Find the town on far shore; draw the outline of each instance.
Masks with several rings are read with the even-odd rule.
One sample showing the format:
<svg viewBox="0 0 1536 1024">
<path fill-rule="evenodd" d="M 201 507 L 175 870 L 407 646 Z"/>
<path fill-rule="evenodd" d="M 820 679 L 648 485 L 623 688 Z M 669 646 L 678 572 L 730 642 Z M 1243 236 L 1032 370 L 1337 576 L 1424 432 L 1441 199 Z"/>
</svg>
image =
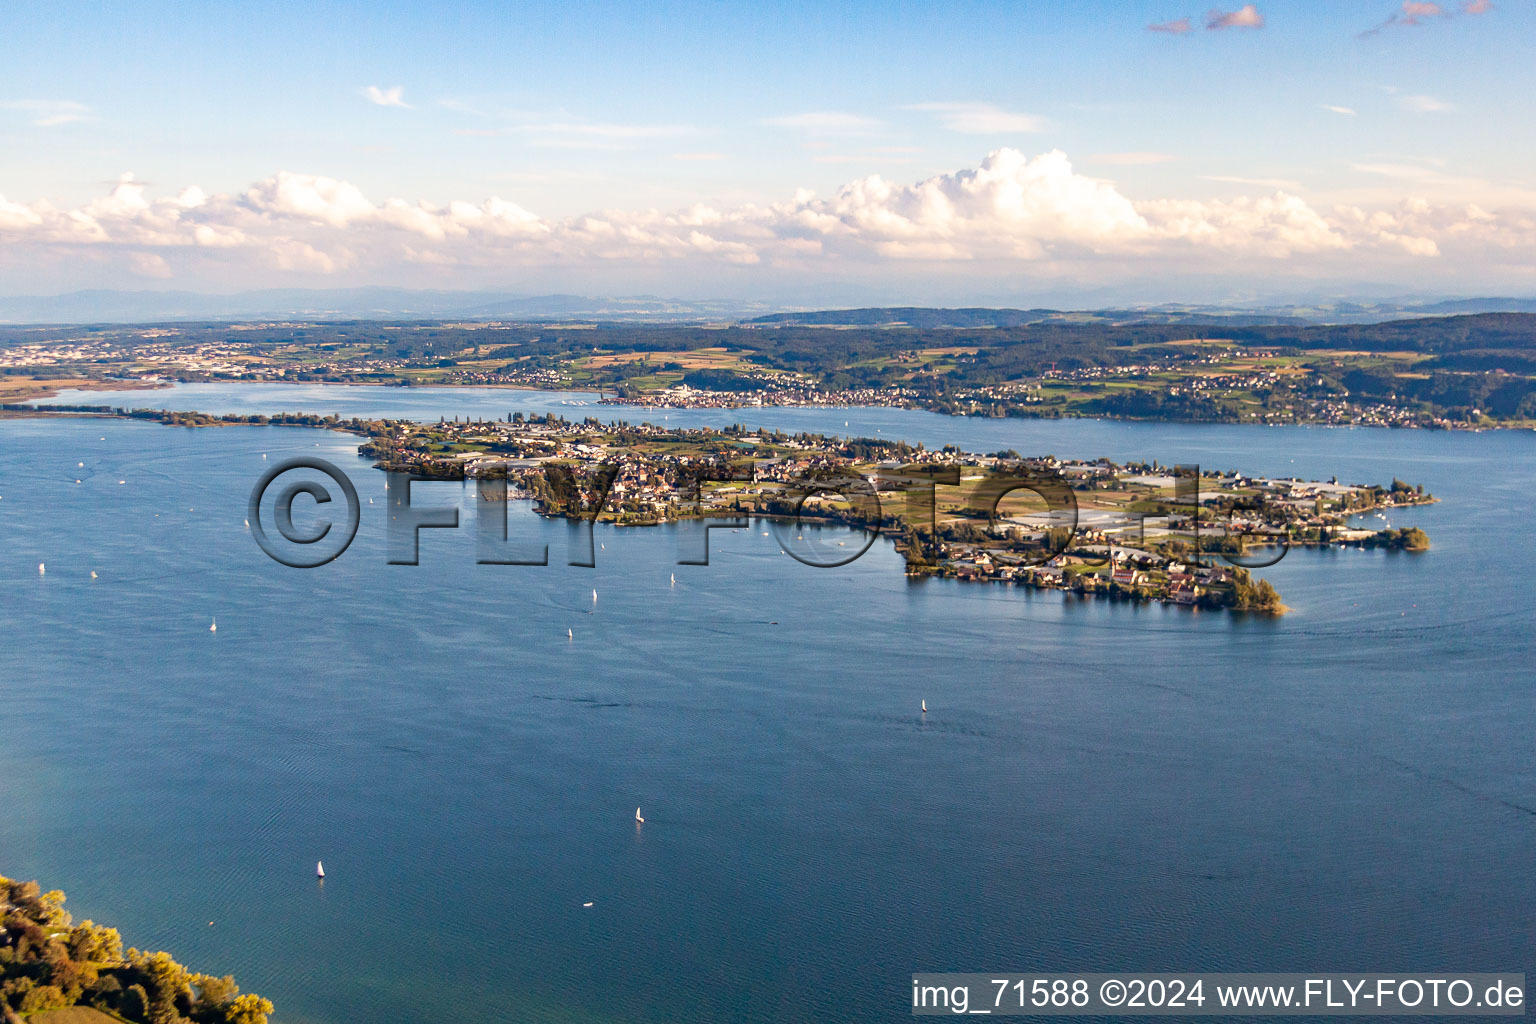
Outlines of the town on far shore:
<svg viewBox="0 0 1536 1024">
<path fill-rule="evenodd" d="M 608 404 L 658 407 L 889 406 L 966 416 L 1036 418 L 1084 417 L 1166 421 L 1444 429 L 1531 428 L 1536 422 L 1536 314 L 1508 313 L 1429 317 L 1370 324 L 1256 323 L 1242 316 L 1175 322 L 1145 312 L 878 309 L 783 315 L 712 323 L 449 321 L 324 321 L 0 326 L 0 402 L 21 402 L 76 389 L 164 386 L 173 382 L 310 383 L 531 388 L 596 393 Z"/>
</svg>

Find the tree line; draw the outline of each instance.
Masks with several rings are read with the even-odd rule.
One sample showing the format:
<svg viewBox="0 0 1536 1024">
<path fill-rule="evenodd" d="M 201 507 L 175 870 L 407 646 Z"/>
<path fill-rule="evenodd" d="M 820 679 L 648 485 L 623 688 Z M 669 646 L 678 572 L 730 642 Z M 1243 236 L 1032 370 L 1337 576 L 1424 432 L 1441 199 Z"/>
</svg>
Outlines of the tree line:
<svg viewBox="0 0 1536 1024">
<path fill-rule="evenodd" d="M 88 1006 L 135 1024 L 267 1024 L 274 1005 L 256 994 L 241 994 L 233 978 L 193 973 L 164 952 L 146 952 L 124 947 L 118 931 L 86 920 L 76 924 L 64 909 L 65 895 L 57 890 L 43 892 L 36 881 L 18 882 L 0 876 L 0 1015 L 10 1024 L 20 1024 L 21 1016 L 74 1006 Z"/>
</svg>

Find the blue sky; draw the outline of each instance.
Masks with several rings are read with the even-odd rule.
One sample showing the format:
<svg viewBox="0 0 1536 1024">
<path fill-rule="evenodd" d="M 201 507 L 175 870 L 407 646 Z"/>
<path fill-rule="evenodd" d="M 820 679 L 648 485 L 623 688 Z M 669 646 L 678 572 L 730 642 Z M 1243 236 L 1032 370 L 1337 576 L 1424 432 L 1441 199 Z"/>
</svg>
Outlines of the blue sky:
<svg viewBox="0 0 1536 1024">
<path fill-rule="evenodd" d="M 11 7 L 0 57 L 0 292 L 51 292 L 79 286 L 233 288 L 243 283 L 324 286 L 366 283 L 769 296 L 818 280 L 944 298 L 1079 291 L 1165 299 L 1349 286 L 1456 294 L 1536 290 L 1524 245 L 1536 194 L 1531 167 L 1533 6 L 1526 0 L 1276 2 L 1212 7 L 1159 3 L 567 3 L 132 5 L 58 2 Z M 995 187 L 978 191 L 964 178 L 999 151 L 1020 156 L 991 164 Z M 513 219 L 449 215 L 453 202 L 484 210 L 516 207 Z M 411 222 L 384 211 L 388 199 L 416 211 Z M 860 186 L 872 177 L 906 192 Z"/>
</svg>

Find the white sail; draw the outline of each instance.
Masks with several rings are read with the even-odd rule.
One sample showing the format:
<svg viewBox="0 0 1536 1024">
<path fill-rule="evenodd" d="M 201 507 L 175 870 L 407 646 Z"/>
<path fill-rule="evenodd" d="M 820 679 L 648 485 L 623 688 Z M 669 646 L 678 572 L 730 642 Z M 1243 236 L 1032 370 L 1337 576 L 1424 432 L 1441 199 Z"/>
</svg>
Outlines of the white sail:
<svg viewBox="0 0 1536 1024">
<path fill-rule="evenodd" d="M 645 820 L 641 813 L 641 808 L 637 807 L 635 814 L 635 819 L 637 823 L 644 823 Z"/>
<path fill-rule="evenodd" d="M 317 861 L 317 868 L 316 866 L 317 877 L 321 879 L 325 878 L 325 873 L 322 861 Z"/>
</svg>

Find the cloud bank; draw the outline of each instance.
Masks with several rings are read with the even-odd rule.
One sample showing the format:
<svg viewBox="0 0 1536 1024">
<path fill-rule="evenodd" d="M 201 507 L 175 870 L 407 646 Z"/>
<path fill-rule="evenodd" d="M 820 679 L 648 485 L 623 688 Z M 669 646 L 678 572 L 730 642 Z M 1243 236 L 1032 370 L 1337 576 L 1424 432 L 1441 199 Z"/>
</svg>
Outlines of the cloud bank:
<svg viewBox="0 0 1536 1024">
<path fill-rule="evenodd" d="M 774 204 L 723 207 L 701 204 L 678 210 L 604 210 L 562 219 L 544 218 L 506 199 L 429 201 L 374 200 L 345 180 L 283 171 L 235 193 L 209 194 L 194 186 L 158 198 L 127 174 L 104 196 L 70 209 L 0 198 L 0 270 L 51 268 L 64 276 L 84 265 L 115 273 L 206 283 L 293 279 L 294 275 L 398 284 L 440 272 L 468 281 L 527 268 L 561 268 L 575 275 L 601 267 L 685 275 L 706 268 L 736 268 L 766 281 L 783 272 L 921 274 L 924 267 L 985 268 L 986 274 L 1054 274 L 1101 282 L 1129 272 L 1325 274 L 1335 267 L 1441 267 L 1500 266 L 1536 280 L 1536 210 L 1495 210 L 1410 199 L 1388 208 L 1339 206 L 1324 210 L 1285 190 L 1227 199 L 1130 199 L 1110 182 L 1079 173 L 1059 150 L 1033 157 L 1002 147 L 975 166 L 904 185 L 875 175 L 852 181 L 827 197 L 803 191 Z"/>
</svg>

